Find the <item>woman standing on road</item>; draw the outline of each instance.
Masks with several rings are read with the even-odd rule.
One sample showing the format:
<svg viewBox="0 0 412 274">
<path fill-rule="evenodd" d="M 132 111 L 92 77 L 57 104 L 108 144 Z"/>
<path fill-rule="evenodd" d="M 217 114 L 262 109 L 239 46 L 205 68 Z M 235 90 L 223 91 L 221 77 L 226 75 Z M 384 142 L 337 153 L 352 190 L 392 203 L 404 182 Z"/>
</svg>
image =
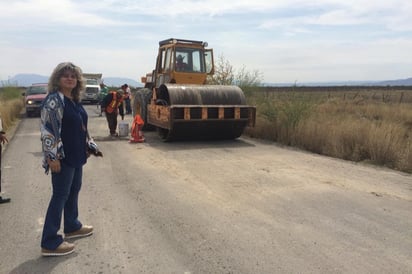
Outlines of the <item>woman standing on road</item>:
<svg viewBox="0 0 412 274">
<path fill-rule="evenodd" d="M 48 84 L 49 92 L 41 108 L 41 136 L 43 155 L 43 166 L 47 174 L 51 170 L 52 196 L 46 213 L 41 242 L 41 251 L 43 256 L 60 256 L 69 254 L 74 251 L 74 245 L 63 240 L 67 239 L 89 236 L 93 233 L 93 227 L 81 223 L 78 219 L 78 198 L 82 183 L 82 168 L 88 159 L 87 146 L 88 137 L 87 128 L 88 116 L 80 101 L 80 90 L 84 89 L 85 85 L 80 68 L 69 62 L 65 62 L 58 65 L 53 71 Z M 63 213 L 64 209 L 64 238 L 58 234 Z"/>
</svg>

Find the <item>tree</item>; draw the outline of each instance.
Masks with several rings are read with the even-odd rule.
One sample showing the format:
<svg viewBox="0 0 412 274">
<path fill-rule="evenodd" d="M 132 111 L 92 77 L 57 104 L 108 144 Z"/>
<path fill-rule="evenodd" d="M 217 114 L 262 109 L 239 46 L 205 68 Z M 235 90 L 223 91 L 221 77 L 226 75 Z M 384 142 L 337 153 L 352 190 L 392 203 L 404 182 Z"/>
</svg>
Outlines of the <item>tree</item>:
<svg viewBox="0 0 412 274">
<path fill-rule="evenodd" d="M 247 71 L 245 66 L 243 66 L 237 73 L 235 79 L 235 84 L 240 87 L 243 88 L 256 87 L 261 85 L 261 80 L 263 77 L 261 72 L 257 70 L 251 71 Z"/>
<path fill-rule="evenodd" d="M 229 63 L 229 61 L 225 59 L 223 55 L 220 55 L 215 63 L 214 70 L 214 75 L 213 75 L 208 78 L 208 83 L 210 84 L 223 85 L 229 85 L 233 84 L 235 78 L 233 70 L 233 66 Z"/>
<path fill-rule="evenodd" d="M 244 65 L 237 73 L 236 73 L 229 61 L 225 59 L 224 55 L 220 55 L 215 63 L 214 75 L 208 78 L 208 84 L 227 85 L 236 85 L 243 89 L 246 88 L 260 86 L 262 78 L 262 73 L 257 70 L 252 71 L 248 71 Z"/>
</svg>

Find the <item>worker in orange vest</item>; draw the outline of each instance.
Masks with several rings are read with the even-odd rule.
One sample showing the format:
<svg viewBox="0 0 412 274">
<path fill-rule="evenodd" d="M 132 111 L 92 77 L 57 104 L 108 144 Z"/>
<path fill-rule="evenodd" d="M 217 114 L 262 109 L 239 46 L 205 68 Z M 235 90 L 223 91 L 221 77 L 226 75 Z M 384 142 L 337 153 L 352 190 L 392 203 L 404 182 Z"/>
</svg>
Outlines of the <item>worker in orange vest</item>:
<svg viewBox="0 0 412 274">
<path fill-rule="evenodd" d="M 116 91 L 110 91 L 103 99 L 101 105 L 102 109 L 105 113 L 108 124 L 110 135 L 114 137 L 118 137 L 119 136 L 117 132 L 116 133 L 117 123 L 117 117 L 119 113 L 122 118 L 123 121 L 124 119 L 124 111 L 123 102 L 124 98 L 123 95 L 123 90 L 120 89 Z"/>
</svg>

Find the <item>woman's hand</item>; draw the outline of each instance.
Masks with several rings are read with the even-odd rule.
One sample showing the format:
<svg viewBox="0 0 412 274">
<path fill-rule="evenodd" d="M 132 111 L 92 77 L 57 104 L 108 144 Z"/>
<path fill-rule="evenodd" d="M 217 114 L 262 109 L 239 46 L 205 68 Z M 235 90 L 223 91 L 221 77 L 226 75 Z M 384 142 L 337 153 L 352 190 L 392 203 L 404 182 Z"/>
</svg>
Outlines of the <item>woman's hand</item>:
<svg viewBox="0 0 412 274">
<path fill-rule="evenodd" d="M 4 144 L 8 142 L 8 140 L 4 134 L 2 133 L 0 133 L 0 144 Z"/>
<path fill-rule="evenodd" d="M 49 166 L 52 173 L 59 173 L 61 169 L 61 167 L 60 160 L 56 159 L 57 160 L 52 160 L 48 159 L 47 161 Z"/>
</svg>

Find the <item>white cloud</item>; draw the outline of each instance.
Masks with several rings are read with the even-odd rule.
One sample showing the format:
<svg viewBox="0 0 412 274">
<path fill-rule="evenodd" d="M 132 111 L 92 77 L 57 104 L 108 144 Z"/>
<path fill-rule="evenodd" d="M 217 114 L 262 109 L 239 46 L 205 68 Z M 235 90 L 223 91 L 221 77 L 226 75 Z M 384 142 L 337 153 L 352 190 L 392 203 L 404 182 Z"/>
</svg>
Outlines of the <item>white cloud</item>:
<svg viewBox="0 0 412 274">
<path fill-rule="evenodd" d="M 153 68 L 157 52 L 158 41 L 171 37 L 205 40 L 215 49 L 215 55 L 223 53 L 234 66 L 261 70 L 268 82 L 302 81 L 341 80 L 355 80 L 360 77 L 388 79 L 392 77 L 397 78 L 411 73 L 412 61 L 412 19 L 412 2 L 406 0 L 378 1 L 354 0 L 316 0 L 312 1 L 296 0 L 248 0 L 230 1 L 212 0 L 208 1 L 194 0 L 155 0 L 147 2 L 131 0 L 12 0 L 0 0 L 0 51 L 2 55 L 2 65 L 0 69 L 0 78 L 23 72 L 28 73 L 49 74 L 56 64 L 65 60 L 76 62 L 86 71 L 100 71 L 107 77 L 116 76 L 137 79 Z"/>
<path fill-rule="evenodd" d="M 412 12 L 412 4 L 407 1 L 400 1 L 344 1 L 325 1 L 305 2 L 300 6 L 302 13 L 297 12 L 291 15 L 285 16 L 279 15 L 274 18 L 262 21 L 260 28 L 265 29 L 275 29 L 279 27 L 302 29 L 311 25 L 320 26 L 362 26 L 375 25 L 395 31 L 408 31 L 412 30 L 412 20 L 409 19 Z M 319 8 L 324 4 L 325 8 Z"/>
<path fill-rule="evenodd" d="M 24 28 L 29 29 L 38 26 L 47 26 L 51 28 L 65 25 L 80 26 L 115 25 L 118 25 L 119 23 L 109 18 L 92 13 L 93 10 L 82 8 L 83 7 L 69 0 L 49 1 L 51 0 L 36 0 L 18 1 L 0 1 L 0 21 L 3 27 L 7 27 L 11 28 L 24 26 Z M 95 2 L 95 6 L 99 3 Z"/>
</svg>

